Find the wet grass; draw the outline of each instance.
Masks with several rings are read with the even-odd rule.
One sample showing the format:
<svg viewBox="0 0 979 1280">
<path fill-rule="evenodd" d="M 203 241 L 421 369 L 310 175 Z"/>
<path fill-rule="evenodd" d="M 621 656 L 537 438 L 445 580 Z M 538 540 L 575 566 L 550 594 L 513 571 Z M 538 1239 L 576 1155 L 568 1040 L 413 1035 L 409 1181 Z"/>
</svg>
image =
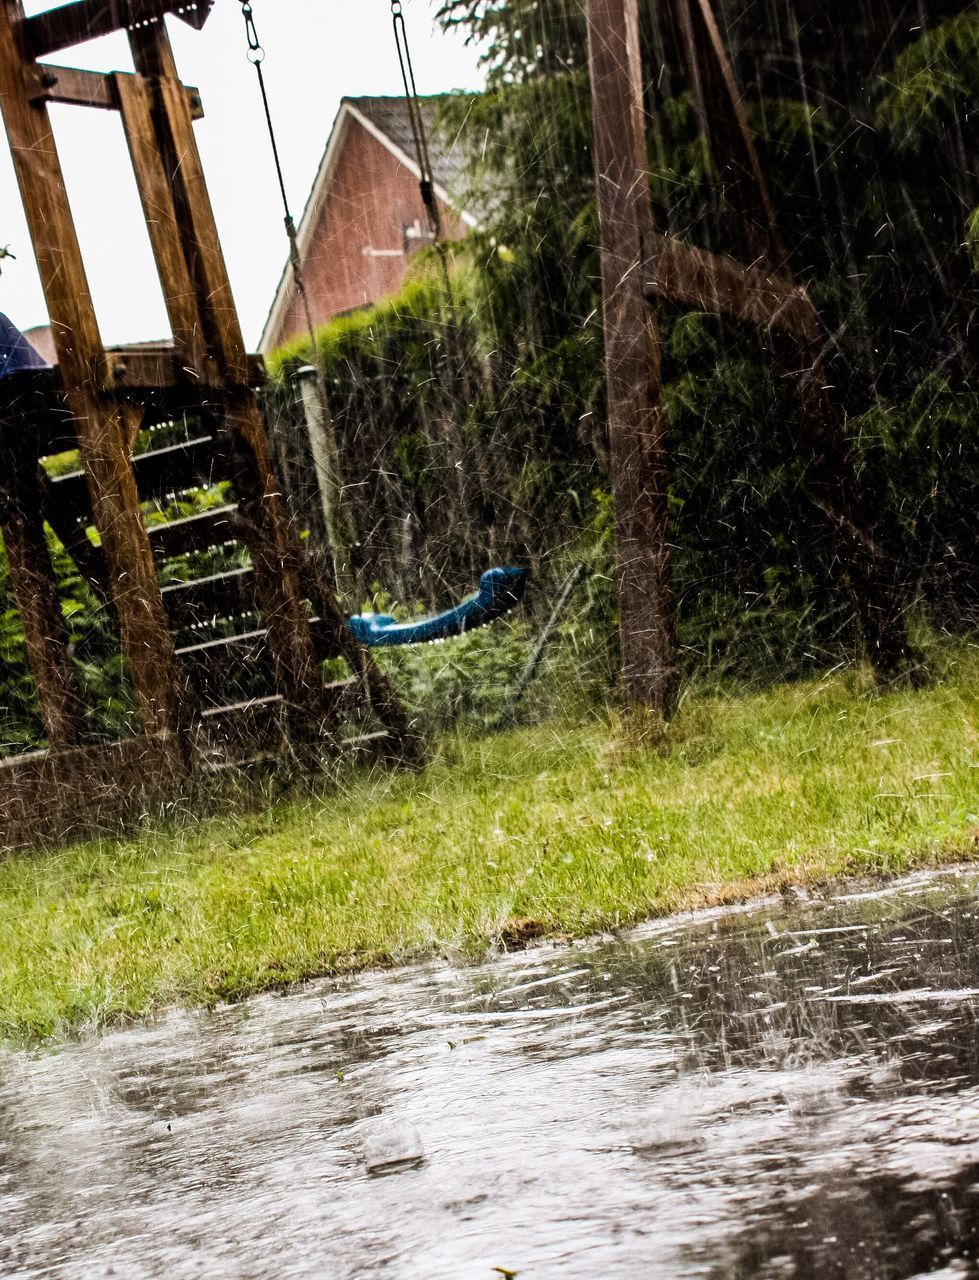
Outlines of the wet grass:
<svg viewBox="0 0 979 1280">
<path fill-rule="evenodd" d="M 472 954 L 546 934 L 582 935 L 689 906 L 725 901 L 793 883 L 811 883 L 846 874 L 889 874 L 971 855 L 979 840 L 979 659 L 973 650 L 928 690 L 878 692 L 857 672 L 746 695 L 691 694 L 667 734 L 607 718 L 584 725 L 556 723 L 482 739 L 445 738 L 425 772 L 352 776 L 338 789 L 278 802 L 263 812 L 143 831 L 137 838 L 85 844 L 66 851 L 12 857 L 0 865 L 0 1037 L 35 1040 L 132 1016 L 175 1003 L 204 1004 L 312 976 L 432 954 Z"/>
</svg>

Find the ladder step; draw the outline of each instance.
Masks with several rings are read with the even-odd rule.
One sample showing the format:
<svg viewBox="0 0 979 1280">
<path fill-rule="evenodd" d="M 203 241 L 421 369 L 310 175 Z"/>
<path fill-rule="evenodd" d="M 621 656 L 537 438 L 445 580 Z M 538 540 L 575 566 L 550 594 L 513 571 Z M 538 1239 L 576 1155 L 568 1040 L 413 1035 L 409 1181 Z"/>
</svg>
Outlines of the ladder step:
<svg viewBox="0 0 979 1280">
<path fill-rule="evenodd" d="M 393 736 L 387 729 L 338 739 L 338 746 L 341 753 L 355 755 L 386 758 L 391 755 L 392 751 L 396 744 Z"/>
<path fill-rule="evenodd" d="M 273 662 L 266 642 L 267 630 L 262 628 L 237 635 L 178 647 L 175 653 L 184 665 L 191 683 L 203 701 L 214 707 L 232 695 L 239 703 L 266 697 L 274 685 Z M 336 645 L 324 637 L 324 624 L 317 618 L 310 623 L 316 640 L 320 641 L 320 658 L 337 657 Z"/>
<path fill-rule="evenodd" d="M 228 505 L 164 524 L 153 524 L 148 527 L 149 539 L 155 554 L 162 560 L 191 553 L 222 547 L 239 540 L 240 534 L 237 507 Z"/>
<path fill-rule="evenodd" d="M 222 763 L 239 763 L 252 759 L 256 751 L 271 748 L 277 749 L 282 746 L 284 701 L 279 695 L 271 696 L 208 709 L 202 713 L 201 726 L 204 750 L 221 757 Z"/>
<path fill-rule="evenodd" d="M 266 629 L 262 628 L 238 635 L 179 647 L 175 652 L 184 665 L 190 682 L 202 700 L 214 706 L 228 699 L 229 694 L 240 701 L 266 696 L 274 683 L 273 663 L 266 642 Z"/>
<path fill-rule="evenodd" d="M 257 613 L 254 573 L 251 569 L 246 568 L 170 585 L 162 589 L 163 602 L 172 627 L 178 631 L 209 625 L 218 620 Z"/>
<path fill-rule="evenodd" d="M 277 752 L 282 749 L 287 735 L 288 704 L 278 694 L 209 709 L 203 712 L 201 720 L 202 745 L 205 751 L 227 763 L 235 763 L 253 759 L 257 752 Z M 324 685 L 325 709 L 328 715 L 339 714 L 345 709 L 344 704 L 351 702 L 359 684 L 351 678 Z M 371 740 L 378 735 L 367 735 Z"/>
<path fill-rule="evenodd" d="M 189 489 L 202 486 L 224 477 L 224 468 L 217 467 L 218 453 L 214 436 L 205 436 L 138 455 L 132 460 L 141 501 L 162 500 Z M 63 508 L 77 519 L 90 519 L 90 508 L 85 470 L 78 470 L 52 479 L 52 488 Z"/>
</svg>

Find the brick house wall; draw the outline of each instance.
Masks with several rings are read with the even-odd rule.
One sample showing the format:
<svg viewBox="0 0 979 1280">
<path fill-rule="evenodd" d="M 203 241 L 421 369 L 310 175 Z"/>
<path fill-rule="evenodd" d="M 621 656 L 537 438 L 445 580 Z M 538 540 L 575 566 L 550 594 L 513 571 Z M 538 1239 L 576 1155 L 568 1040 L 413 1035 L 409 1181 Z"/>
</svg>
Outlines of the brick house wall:
<svg viewBox="0 0 979 1280">
<path fill-rule="evenodd" d="M 404 282 L 414 254 L 430 242 L 428 223 L 410 158 L 378 125 L 392 120 L 392 106 L 375 113 L 375 120 L 357 108 L 358 101 L 390 104 L 390 100 L 345 100 L 330 139 L 321 169 L 299 228 L 299 244 L 314 323 L 324 324 L 335 316 L 371 304 L 397 292 Z M 260 344 L 261 352 L 271 351 L 289 339 L 307 332 L 305 316 L 287 269 L 284 274 Z M 447 238 L 462 239 L 474 220 L 454 210 L 444 197 L 439 201 Z"/>
</svg>

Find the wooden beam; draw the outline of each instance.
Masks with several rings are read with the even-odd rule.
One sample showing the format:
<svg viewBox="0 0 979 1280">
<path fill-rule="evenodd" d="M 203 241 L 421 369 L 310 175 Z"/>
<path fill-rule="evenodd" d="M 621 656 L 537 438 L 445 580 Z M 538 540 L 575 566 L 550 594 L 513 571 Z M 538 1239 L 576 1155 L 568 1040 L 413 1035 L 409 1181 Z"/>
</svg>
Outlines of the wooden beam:
<svg viewBox="0 0 979 1280">
<path fill-rule="evenodd" d="M 44 101 L 67 105 L 82 106 L 116 111 L 120 106 L 115 84 L 120 79 L 130 81 L 134 79 L 133 73 L 118 72 L 106 73 L 40 63 L 35 69 L 37 88 L 31 95 L 31 101 Z M 184 86 L 193 119 L 198 120 L 205 117 L 199 91 L 196 87 Z"/>
<path fill-rule="evenodd" d="M 77 0 L 23 20 L 25 47 L 31 56 L 36 59 L 121 29 L 129 30 L 161 21 L 165 14 L 171 13 L 199 29 L 204 26 L 214 0 L 142 0 Z"/>
<path fill-rule="evenodd" d="M 660 394 L 660 351 L 656 319 L 646 300 L 643 273 L 653 228 L 646 150 L 637 0 L 587 0 L 590 75 L 593 101 L 594 160 L 601 233 L 601 260 L 609 430 L 616 529 L 623 694 L 627 704 L 669 714 L 674 704 L 677 679 L 674 608 L 667 499 L 667 464 Z"/>
<path fill-rule="evenodd" d="M 185 252 L 184 237 L 174 199 L 172 179 L 165 165 L 154 115 L 153 90 L 143 75 L 127 76 L 116 74 L 115 88 L 138 189 L 168 313 L 175 350 L 170 353 L 185 376 L 216 386 L 220 381 L 219 371 L 208 350 L 190 264 Z"/>
<path fill-rule="evenodd" d="M 671 302 L 714 314 L 729 316 L 761 328 L 776 328 L 796 338 L 815 343 L 822 339 L 823 331 L 818 315 L 805 289 L 786 275 L 746 266 L 730 257 L 711 253 L 669 236 L 653 235 L 648 242 L 650 252 L 643 269 L 643 282 L 648 298 L 661 297 Z"/>
<path fill-rule="evenodd" d="M 786 269 L 787 255 L 747 117 L 742 94 L 709 0 L 669 0 L 667 11 L 672 17 L 686 59 L 698 115 L 715 165 L 720 193 L 735 215 L 735 230 L 740 254 L 749 262 L 761 262 L 777 270 Z"/>
<path fill-rule="evenodd" d="M 128 390 L 147 391 L 165 391 L 169 389 L 182 389 L 186 394 L 198 390 L 204 394 L 219 391 L 225 383 L 210 358 L 201 353 L 193 342 L 184 341 L 182 351 L 174 338 L 174 343 L 150 346 L 114 347 L 106 352 L 102 385 L 105 390 L 124 393 Z M 264 359 L 258 355 L 247 355 L 244 364 L 246 376 L 243 385 L 250 388 L 262 387 L 266 381 Z M 190 410 L 195 403 L 192 393 L 183 406 Z M 190 356 L 196 357 L 196 363 L 192 363 Z M 178 310 L 172 306 L 173 315 Z"/>
</svg>

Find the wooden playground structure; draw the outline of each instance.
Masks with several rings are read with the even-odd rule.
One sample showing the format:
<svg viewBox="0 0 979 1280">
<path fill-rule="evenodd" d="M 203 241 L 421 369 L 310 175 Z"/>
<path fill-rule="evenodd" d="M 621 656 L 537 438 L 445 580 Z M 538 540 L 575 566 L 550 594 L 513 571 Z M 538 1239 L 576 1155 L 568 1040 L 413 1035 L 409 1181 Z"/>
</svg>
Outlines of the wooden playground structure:
<svg viewBox="0 0 979 1280">
<path fill-rule="evenodd" d="M 373 718 L 373 729 L 354 743 L 397 758 L 415 750 L 411 729 L 395 695 L 366 650 L 356 645 L 328 582 L 313 565 L 290 522 L 274 471 L 256 392 L 264 377 L 261 359 L 246 353 L 194 137 L 201 99 L 178 78 L 164 19 L 168 12 L 201 29 L 214 0 L 79 0 L 28 18 L 19 0 L 0 0 L 0 104 L 42 281 L 58 357 L 57 368 L 25 369 L 0 382 L 0 525 L 49 750 L 0 761 L 0 847 L 58 838 L 172 792 L 202 764 L 239 761 L 272 736 L 296 752 L 325 753 L 340 747 L 343 727 L 353 715 Z M 49 118 L 51 102 L 118 111 L 122 122 L 173 335 L 169 343 L 105 349 L 99 332 Z M 92 589 L 110 606 L 141 723 L 135 735 L 110 743 L 93 739 L 70 648 L 44 524 L 48 522 Z M 127 31 L 135 72 L 102 74 L 37 61 L 78 43 L 121 29 Z M 244 568 L 160 584 L 168 560 L 234 544 L 241 547 Z M 228 481 L 230 499 L 187 518 L 148 523 L 145 504 L 156 502 L 163 513 L 173 495 Z M 236 672 L 266 673 L 266 696 L 228 700 Z M 81 458 L 79 471 L 52 478 L 38 460 L 74 448 Z M 152 448 L 153 430 L 173 423 L 190 424 L 178 442 Z M 323 662 L 344 658 L 351 677 L 324 685 Z"/>
<path fill-rule="evenodd" d="M 345 741 L 401 759 L 418 750 L 410 725 L 391 687 L 349 629 L 322 566 L 314 565 L 290 523 L 273 467 L 257 397 L 263 364 L 244 347 L 193 132 L 201 107 L 198 93 L 179 81 L 164 20 L 167 14 L 203 28 L 214 0 L 76 0 L 28 19 L 19 0 L 0 0 L 0 105 L 31 232 L 58 355 L 57 368 L 25 369 L 0 381 L 0 525 L 49 749 L 0 762 L 0 847 L 65 837 L 86 825 L 172 793 L 203 767 L 240 763 L 269 741 L 308 758 L 339 749 L 351 720 L 374 722 Z M 670 714 L 677 680 L 667 501 L 668 468 L 660 403 L 659 341 L 652 301 L 661 298 L 757 326 L 769 335 L 776 374 L 795 392 L 798 438 L 786 444 L 806 456 L 811 502 L 831 534 L 871 662 L 888 676 L 913 663 L 898 599 L 846 446 L 845 421 L 824 372 L 827 335 L 812 301 L 791 272 L 731 64 L 708 0 L 671 0 L 664 6 L 675 27 L 718 182 L 739 231 L 739 260 L 655 232 L 649 188 L 638 0 L 587 0 L 613 485 L 615 499 L 624 700 Z M 169 343 L 106 349 L 100 337 L 49 118 L 50 102 L 119 112 L 173 333 Z M 112 614 L 139 716 L 138 733 L 110 743 L 94 740 L 77 676 L 44 526 L 48 524 Z M 135 71 L 101 74 L 40 62 L 65 48 L 121 29 L 127 32 Z M 161 519 L 174 495 L 226 483 L 228 499 L 183 519 Z M 241 567 L 192 577 L 185 557 L 235 545 L 241 549 Z M 75 448 L 81 469 L 55 478 L 39 460 Z M 230 697 L 237 673 L 265 672 L 266 693 Z M 323 684 L 323 662 L 344 658 L 350 678 Z M 187 428 L 176 442 L 166 431 L 177 423 Z"/>
</svg>

